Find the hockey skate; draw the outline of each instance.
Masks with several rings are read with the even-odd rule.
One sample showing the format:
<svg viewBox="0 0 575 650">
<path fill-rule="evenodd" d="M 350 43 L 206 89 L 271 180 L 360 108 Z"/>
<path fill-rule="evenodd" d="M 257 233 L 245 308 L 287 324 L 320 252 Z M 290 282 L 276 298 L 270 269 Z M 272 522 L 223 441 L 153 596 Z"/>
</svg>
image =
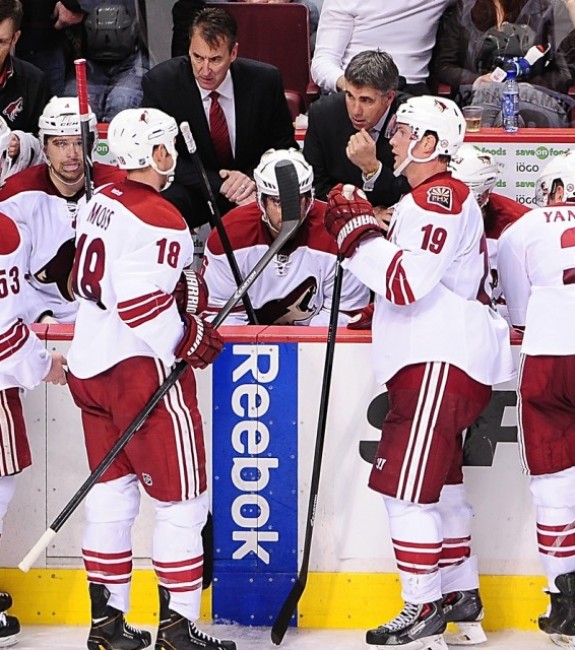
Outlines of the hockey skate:
<svg viewBox="0 0 575 650">
<path fill-rule="evenodd" d="M 539 628 L 544 632 L 550 635 L 551 640 L 557 645 L 567 648 L 575 648 L 575 573 L 570 573 L 557 576 L 555 583 L 560 592 L 556 593 L 549 593 L 550 599 L 550 605 L 546 613 L 538 618 L 538 622 Z"/>
<path fill-rule="evenodd" d="M 10 594 L 6 592 L 0 592 L 0 647 L 9 647 L 17 642 L 17 636 L 20 631 L 20 626 L 19 621 L 16 617 L 6 614 L 6 612 L 12 605 L 12 599 Z"/>
<path fill-rule="evenodd" d="M 375 629 L 369 630 L 366 635 L 366 644 L 381 646 L 402 646 L 407 650 L 447 650 L 447 646 L 443 637 L 443 633 L 447 627 L 440 600 L 431 603 L 421 604 L 406 603 L 401 613 L 391 621 Z"/>
<path fill-rule="evenodd" d="M 204 633 L 197 628 L 192 621 L 169 609 L 169 591 L 165 588 L 160 586 L 160 621 L 156 643 L 155 650 L 236 650 L 236 643 L 230 640 L 220 640 Z"/>
<path fill-rule="evenodd" d="M 442 605 L 447 623 L 452 623 L 457 630 L 452 632 L 448 631 L 445 636 L 446 642 L 450 645 L 473 645 L 484 643 L 487 639 L 481 624 L 484 614 L 481 598 L 478 589 L 456 591 L 445 594 L 442 599 Z"/>
<path fill-rule="evenodd" d="M 103 584 L 90 583 L 89 588 L 92 610 L 92 623 L 87 643 L 88 650 L 139 650 L 151 646 L 151 636 L 149 632 L 137 629 L 127 624 L 121 611 L 107 605 L 111 593 Z"/>
</svg>

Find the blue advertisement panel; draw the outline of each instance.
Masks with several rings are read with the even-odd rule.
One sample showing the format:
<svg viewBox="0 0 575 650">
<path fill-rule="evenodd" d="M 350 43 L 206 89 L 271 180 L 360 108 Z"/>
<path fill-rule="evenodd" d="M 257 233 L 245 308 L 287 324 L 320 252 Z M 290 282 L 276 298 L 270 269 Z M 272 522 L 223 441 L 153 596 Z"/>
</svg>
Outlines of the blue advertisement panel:
<svg viewBox="0 0 575 650">
<path fill-rule="evenodd" d="M 297 573 L 298 552 L 297 547 L 297 443 L 298 421 L 297 398 L 298 372 L 298 343 L 262 344 L 228 343 L 215 364 L 213 375 L 213 461 L 212 496 L 214 523 L 214 576 L 212 602 L 213 618 L 220 621 L 231 621 L 246 625 L 271 625 Z"/>
</svg>

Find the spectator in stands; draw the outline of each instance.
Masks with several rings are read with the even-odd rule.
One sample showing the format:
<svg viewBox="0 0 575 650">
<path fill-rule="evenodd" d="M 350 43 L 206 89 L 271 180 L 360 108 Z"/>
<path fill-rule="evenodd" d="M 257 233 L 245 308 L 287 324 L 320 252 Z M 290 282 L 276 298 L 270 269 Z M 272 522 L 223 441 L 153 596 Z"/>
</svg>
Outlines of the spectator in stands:
<svg viewBox="0 0 575 650">
<path fill-rule="evenodd" d="M 171 47 L 171 57 L 182 56 L 188 54 L 190 41 L 190 27 L 196 14 L 207 5 L 205 0 L 177 0 L 172 8 L 172 17 L 173 27 Z"/>
<path fill-rule="evenodd" d="M 447 10 L 441 19 L 431 67 L 434 82 L 449 84 L 460 106 L 470 103 L 484 105 L 483 125 L 500 125 L 500 95 L 502 84 L 493 81 L 491 74 L 496 68 L 503 68 L 505 58 L 524 57 L 532 47 L 539 47 L 538 60 L 532 64 L 529 71 L 522 72 L 518 80 L 520 84 L 520 111 L 526 126 L 567 126 L 569 121 L 567 113 L 573 104 L 565 94 L 573 81 L 565 55 L 572 26 L 568 11 L 563 0 L 541 0 L 535 3 L 529 0 L 458 0 L 457 4 Z M 537 52 L 531 49 L 531 55 Z"/>
<path fill-rule="evenodd" d="M 323 97 L 310 105 L 308 127 L 305 138 L 304 154 L 314 171 L 316 196 L 324 201 L 332 187 L 339 183 L 351 184 L 364 188 L 379 217 L 409 189 L 403 176 L 395 177 L 393 171 L 394 160 L 389 142 L 385 135 L 385 128 L 396 107 L 396 95 L 399 77 L 397 67 L 389 54 L 377 51 L 365 51 L 354 56 L 345 70 L 345 92 Z"/>
<path fill-rule="evenodd" d="M 0 0 L 0 114 L 12 130 L 16 129 L 27 132 L 36 132 L 40 115 L 49 98 L 49 92 L 44 74 L 35 66 L 12 55 L 11 52 L 18 42 L 23 13 L 22 5 L 20 0 Z"/>
<path fill-rule="evenodd" d="M 313 181 L 313 170 L 299 150 L 271 150 L 265 153 L 254 173 L 258 198 L 256 202 L 234 208 L 225 217 L 223 221 L 242 276 L 246 277 L 266 252 L 281 228 L 282 214 L 275 171 L 276 162 L 287 160 L 294 164 L 298 177 L 301 205 L 300 225 L 295 235 L 280 251 L 273 264 L 269 264 L 250 289 L 249 293 L 259 324 L 302 325 L 328 325 L 336 268 L 337 247 L 324 228 L 325 202 L 314 201 L 312 185 Z M 218 232 L 214 229 L 208 237 L 202 271 L 209 289 L 209 316 L 214 317 L 237 288 Z M 365 306 L 369 299 L 369 290 L 350 274 L 344 275 L 339 322 L 346 323 L 350 314 Z M 248 325 L 248 317 L 245 310 L 239 305 L 226 320 L 226 324 Z"/>
<path fill-rule="evenodd" d="M 198 10 L 205 6 L 205 0 L 177 0 L 172 9 L 173 22 L 172 53 L 172 57 L 183 55 L 187 53 L 189 48 L 189 28 Z M 290 3 L 294 1 L 307 5 L 309 12 L 310 38 L 312 49 L 315 43 L 315 39 L 319 18 L 319 10 L 316 4 L 311 0 L 210 0 L 213 2 L 221 2 L 232 1 L 265 4 L 265 3 L 278 4 Z"/>
<path fill-rule="evenodd" d="M 150 68 L 150 64 L 142 28 L 138 19 L 138 8 L 136 0 L 80 0 L 80 4 L 87 13 L 84 22 L 84 51 L 87 61 L 87 75 L 89 100 L 99 122 L 110 122 L 115 115 L 122 110 L 139 106 L 142 98 L 141 79 Z M 70 68 L 64 94 L 71 96 L 76 95 L 76 82 L 74 70 Z"/>
<path fill-rule="evenodd" d="M 192 25 L 189 56 L 175 57 L 155 67 L 143 77 L 143 106 L 158 108 L 173 116 L 179 124 L 183 121 L 189 121 L 197 146 L 197 152 L 204 166 L 221 214 L 225 214 L 234 206 L 255 200 L 255 185 L 251 176 L 263 153 L 270 148 L 288 148 L 296 145 L 293 126 L 285 96 L 280 72 L 274 66 L 237 57 L 237 24 L 229 13 L 218 7 L 199 11 Z M 174 182 L 165 193 L 165 197 L 177 206 L 191 228 L 207 223 L 210 213 L 202 192 L 202 181 L 181 136 L 177 142 L 179 154 Z"/>
<path fill-rule="evenodd" d="M 51 95 L 63 96 L 64 91 L 66 70 L 69 50 L 74 40 L 78 41 L 80 31 L 80 27 L 85 15 L 79 0 L 22 0 L 24 12 L 22 24 L 22 34 L 16 46 L 16 52 L 17 56 L 35 65 L 45 73 Z M 44 104 L 37 109 L 41 114 Z"/>
<path fill-rule="evenodd" d="M 428 67 L 435 41 L 438 22 L 443 11 L 454 0 L 412 0 L 408 2 L 383 2 L 379 0 L 324 0 L 322 7 L 311 71 L 314 80 L 326 93 L 344 89 L 344 70 L 355 54 L 365 50 L 384 48 L 394 58 L 400 73 L 407 81 L 406 91 L 412 94 L 424 94 L 428 92 L 426 84 L 429 72 Z"/>
</svg>

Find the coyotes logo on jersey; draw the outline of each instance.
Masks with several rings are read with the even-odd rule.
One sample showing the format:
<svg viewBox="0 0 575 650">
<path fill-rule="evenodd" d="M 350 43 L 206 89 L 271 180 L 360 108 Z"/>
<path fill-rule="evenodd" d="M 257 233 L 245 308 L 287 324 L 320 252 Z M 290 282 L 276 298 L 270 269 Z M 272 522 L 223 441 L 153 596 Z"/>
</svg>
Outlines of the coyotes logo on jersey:
<svg viewBox="0 0 575 650">
<path fill-rule="evenodd" d="M 316 295 L 318 290 L 316 277 L 309 276 L 283 298 L 275 299 L 266 303 L 256 310 L 256 316 L 260 324 L 293 325 L 307 320 L 317 313 L 318 307 L 313 303 L 313 299 Z"/>
<path fill-rule="evenodd" d="M 52 259 L 34 274 L 35 279 L 42 284 L 56 284 L 60 293 L 65 300 L 73 301 L 74 299 L 70 284 L 70 278 L 73 264 L 75 249 L 75 244 L 74 239 L 70 239 L 62 244 Z"/>
</svg>

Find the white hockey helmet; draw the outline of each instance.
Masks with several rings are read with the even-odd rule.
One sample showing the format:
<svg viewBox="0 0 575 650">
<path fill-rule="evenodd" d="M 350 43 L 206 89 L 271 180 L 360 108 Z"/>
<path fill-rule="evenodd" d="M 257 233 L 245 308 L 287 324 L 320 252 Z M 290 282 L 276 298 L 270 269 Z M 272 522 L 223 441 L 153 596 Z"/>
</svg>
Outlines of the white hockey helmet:
<svg viewBox="0 0 575 650">
<path fill-rule="evenodd" d="M 397 177 L 410 162 L 428 162 L 441 155 L 452 156 L 463 142 L 465 134 L 465 121 L 461 110 L 453 100 L 446 98 L 426 95 L 426 96 L 411 97 L 399 106 L 386 131 L 386 137 L 391 138 L 396 133 L 398 123 L 410 126 L 412 133 L 412 141 L 409 146 L 406 158 L 394 172 Z M 437 144 L 434 152 L 428 158 L 418 159 L 413 156 L 413 149 L 428 131 L 437 135 Z"/>
<path fill-rule="evenodd" d="M 465 183 L 472 191 L 480 206 L 487 204 L 490 192 L 494 189 L 501 172 L 501 167 L 491 154 L 482 151 L 473 145 L 465 142 L 458 149 L 448 165 L 448 170 L 451 171 L 453 177 Z"/>
<path fill-rule="evenodd" d="M 279 190 L 275 173 L 275 166 L 279 161 L 286 160 L 292 163 L 295 167 L 298 179 L 300 196 L 312 190 L 313 182 L 313 170 L 304 157 L 302 152 L 294 148 L 284 150 L 280 150 L 270 149 L 263 154 L 258 165 L 254 171 L 254 179 L 258 192 L 265 195 L 279 197 Z"/>
<path fill-rule="evenodd" d="M 575 149 L 571 149 L 566 152 L 558 155 L 551 159 L 543 169 L 536 181 L 535 198 L 535 202 L 540 207 L 547 207 L 550 194 L 555 193 L 558 185 L 563 187 L 563 202 L 575 203 Z"/>
<path fill-rule="evenodd" d="M 300 220 L 303 221 L 311 209 L 314 203 L 313 180 L 313 169 L 307 161 L 300 150 L 293 148 L 279 150 L 269 149 L 263 154 L 258 165 L 254 171 L 254 180 L 256 184 L 258 204 L 262 213 L 262 219 L 271 230 L 278 232 L 277 228 L 270 222 L 264 203 L 264 196 L 279 197 L 279 189 L 275 172 L 275 166 L 280 161 L 287 160 L 293 164 L 297 174 L 300 196 L 309 195 L 304 212 Z"/>
<path fill-rule="evenodd" d="M 58 97 L 54 96 L 46 105 L 39 119 L 39 137 L 42 143 L 45 144 L 45 136 L 69 136 L 81 134 L 81 127 L 79 105 L 78 97 Z M 95 114 L 89 109 L 89 129 L 91 133 L 96 134 L 97 128 L 97 122 Z"/>
<path fill-rule="evenodd" d="M 176 168 L 177 152 L 175 146 L 175 139 L 178 133 L 178 127 L 175 119 L 157 108 L 138 108 L 136 109 L 126 109 L 117 114 L 110 123 L 108 131 L 108 142 L 111 152 L 116 156 L 119 168 L 129 170 L 142 169 L 150 166 L 162 175 L 171 176 Z M 158 169 L 152 155 L 155 147 L 162 144 L 173 157 L 173 164 L 170 170 L 162 171 Z"/>
</svg>

